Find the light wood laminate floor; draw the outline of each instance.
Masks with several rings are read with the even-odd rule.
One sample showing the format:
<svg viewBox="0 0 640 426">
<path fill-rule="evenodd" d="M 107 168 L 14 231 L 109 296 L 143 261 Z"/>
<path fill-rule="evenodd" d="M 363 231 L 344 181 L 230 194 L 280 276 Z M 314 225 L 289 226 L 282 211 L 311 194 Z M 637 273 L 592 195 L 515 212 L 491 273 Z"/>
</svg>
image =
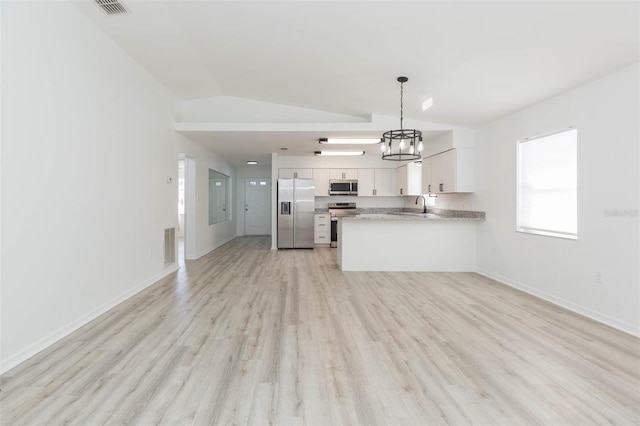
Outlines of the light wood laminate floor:
<svg viewBox="0 0 640 426">
<path fill-rule="evenodd" d="M 196 424 L 364 425 L 517 424 L 640 424 L 640 340 L 472 273 L 340 272 L 332 249 L 271 251 L 269 237 L 243 237 L 232 241 L 125 302 L 0 378 L 1 424 L 74 424 L 87 425 L 110 424 Z"/>
</svg>

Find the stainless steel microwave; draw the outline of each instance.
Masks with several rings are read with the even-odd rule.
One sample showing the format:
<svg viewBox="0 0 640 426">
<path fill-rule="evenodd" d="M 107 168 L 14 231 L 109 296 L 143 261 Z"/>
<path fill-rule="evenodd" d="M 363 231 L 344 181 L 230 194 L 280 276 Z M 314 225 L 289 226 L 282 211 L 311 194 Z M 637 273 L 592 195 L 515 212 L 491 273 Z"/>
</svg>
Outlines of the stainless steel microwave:
<svg viewBox="0 0 640 426">
<path fill-rule="evenodd" d="M 329 195 L 358 195 L 358 180 L 329 180 Z"/>
</svg>

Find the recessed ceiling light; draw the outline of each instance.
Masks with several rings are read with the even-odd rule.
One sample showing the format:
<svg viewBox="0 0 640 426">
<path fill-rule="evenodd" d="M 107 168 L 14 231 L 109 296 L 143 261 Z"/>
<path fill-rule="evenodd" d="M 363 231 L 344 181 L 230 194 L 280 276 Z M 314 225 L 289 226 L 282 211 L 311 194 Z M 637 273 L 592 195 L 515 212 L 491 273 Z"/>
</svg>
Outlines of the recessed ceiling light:
<svg viewBox="0 0 640 426">
<path fill-rule="evenodd" d="M 376 144 L 381 142 L 380 138 L 321 138 L 318 143 L 325 144 Z"/>
<path fill-rule="evenodd" d="M 317 156 L 357 156 L 364 155 L 365 151 L 329 151 L 323 150 L 325 151 L 316 151 L 313 153 Z"/>
<path fill-rule="evenodd" d="M 258 163 L 258 161 L 253 160 L 249 160 L 245 163 L 248 165 L 257 165 Z"/>
<path fill-rule="evenodd" d="M 431 107 L 433 106 L 433 97 L 429 97 L 422 102 L 422 110 L 425 111 Z"/>
</svg>

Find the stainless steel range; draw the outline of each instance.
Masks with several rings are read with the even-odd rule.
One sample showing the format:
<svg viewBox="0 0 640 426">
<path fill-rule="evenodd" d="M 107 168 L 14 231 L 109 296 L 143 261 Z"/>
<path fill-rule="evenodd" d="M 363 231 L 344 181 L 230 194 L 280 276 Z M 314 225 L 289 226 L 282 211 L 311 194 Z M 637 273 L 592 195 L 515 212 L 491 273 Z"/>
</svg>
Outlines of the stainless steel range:
<svg viewBox="0 0 640 426">
<path fill-rule="evenodd" d="M 353 216 L 358 214 L 357 211 L 356 203 L 346 202 L 339 202 L 335 203 L 328 203 L 328 210 L 331 216 L 331 247 L 337 247 L 338 237 L 338 218 L 346 216 Z"/>
</svg>

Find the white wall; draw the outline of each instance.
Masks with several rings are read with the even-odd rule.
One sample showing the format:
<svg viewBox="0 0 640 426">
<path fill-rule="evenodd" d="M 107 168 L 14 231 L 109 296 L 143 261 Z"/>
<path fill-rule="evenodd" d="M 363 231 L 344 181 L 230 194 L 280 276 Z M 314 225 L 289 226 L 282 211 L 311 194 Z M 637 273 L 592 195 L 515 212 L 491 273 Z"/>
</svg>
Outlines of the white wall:
<svg viewBox="0 0 640 426">
<path fill-rule="evenodd" d="M 163 228 L 177 226 L 177 153 L 173 139 L 174 102 L 167 91 L 143 69 L 67 2 L 2 2 L 2 35 L 2 242 L 1 369 L 7 370 L 173 270 L 163 266 Z M 167 184 L 167 176 L 173 176 L 173 183 Z"/>
<path fill-rule="evenodd" d="M 476 188 L 473 204 L 476 209 L 486 211 L 487 222 L 478 226 L 478 270 L 482 273 L 629 332 L 639 335 L 640 321 L 639 261 L 640 257 L 638 208 L 639 204 L 639 66 L 635 65 L 602 78 L 482 127 L 476 133 Z M 516 140 L 563 128 L 576 125 L 578 133 L 578 241 L 524 234 L 515 232 L 516 163 Z M 602 277 L 602 283 L 595 282 L 597 272 Z"/>
<path fill-rule="evenodd" d="M 176 144 L 181 154 L 194 159 L 196 170 L 196 198 L 195 202 L 196 208 L 195 245 L 188 243 L 186 255 L 186 259 L 196 259 L 204 255 L 236 237 L 236 224 L 238 213 L 236 206 L 236 193 L 235 188 L 236 174 L 234 168 L 217 155 L 181 134 L 175 133 Z M 231 192 L 229 203 L 231 207 L 231 219 L 217 224 L 209 225 L 209 168 L 230 177 L 229 187 Z"/>
</svg>

